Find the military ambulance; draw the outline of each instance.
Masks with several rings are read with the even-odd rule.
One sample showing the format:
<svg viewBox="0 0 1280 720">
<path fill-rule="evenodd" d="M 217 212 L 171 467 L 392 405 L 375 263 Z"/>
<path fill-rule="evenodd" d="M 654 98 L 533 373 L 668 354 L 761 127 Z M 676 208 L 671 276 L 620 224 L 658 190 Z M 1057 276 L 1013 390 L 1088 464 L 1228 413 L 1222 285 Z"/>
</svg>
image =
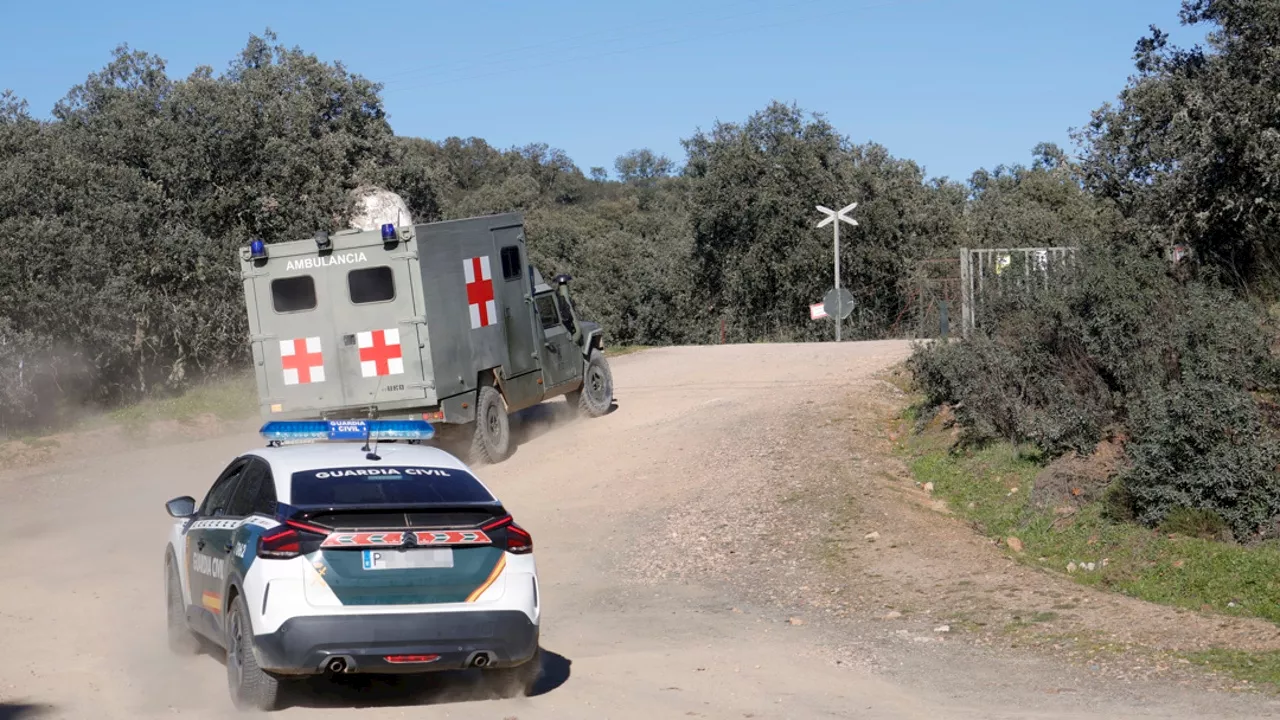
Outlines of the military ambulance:
<svg viewBox="0 0 1280 720">
<path fill-rule="evenodd" d="M 574 409 L 596 418 L 610 410 L 614 393 L 600 325 L 580 319 L 569 292 L 570 277 L 561 275 L 548 284 L 528 260 L 522 214 L 514 213 L 422 224 L 396 221 L 409 215 L 401 204 L 390 213 L 348 230 L 269 245 L 258 239 L 240 250 L 241 269 L 263 420 L 314 419 L 419 419 L 448 424 L 473 424 L 472 457 L 499 463 L 512 451 L 508 415 L 556 396 L 566 396 Z"/>
</svg>

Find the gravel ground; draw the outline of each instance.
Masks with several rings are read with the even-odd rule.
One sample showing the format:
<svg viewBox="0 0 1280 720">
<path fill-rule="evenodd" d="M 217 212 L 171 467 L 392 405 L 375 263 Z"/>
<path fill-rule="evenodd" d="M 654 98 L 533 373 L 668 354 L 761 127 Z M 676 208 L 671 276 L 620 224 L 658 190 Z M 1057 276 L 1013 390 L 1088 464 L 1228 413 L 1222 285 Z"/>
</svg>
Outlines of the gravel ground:
<svg viewBox="0 0 1280 720">
<path fill-rule="evenodd" d="M 681 488 L 667 504 L 642 516 L 646 536 L 656 539 L 616 558 L 636 585 L 687 583 L 729 588 L 742 602 L 730 612 L 749 612 L 784 628 L 815 627 L 825 643 L 812 652 L 835 663 L 872 668 L 895 677 L 917 676 L 953 662 L 1044 668 L 1056 678 L 1045 694 L 1084 693 L 1101 683 L 1116 689 L 1152 682 L 1212 692 L 1249 690 L 1248 684 L 1207 674 L 1172 653 L 1220 646 L 1258 650 L 1280 648 L 1280 630 L 1266 621 L 1205 615 L 1161 606 L 1084 587 L 1060 575 L 1020 565 L 955 518 L 914 483 L 901 460 L 893 454 L 889 434 L 906 399 L 898 388 L 872 376 L 851 374 L 847 380 L 826 377 L 802 390 L 789 383 L 702 408 L 699 423 L 708 428 L 724 427 L 741 418 L 746 406 L 771 406 L 738 435 L 726 431 L 697 452 L 672 453 L 669 472 L 705 478 Z"/>
<path fill-rule="evenodd" d="M 535 698 L 500 699 L 478 694 L 468 679 L 447 674 L 400 684 L 314 683 L 301 690 L 284 716 L 360 718 L 444 717 L 543 718 L 903 718 L 1264 717 L 1278 714 L 1274 700 L 1255 693 L 1220 691 L 1227 684 L 1145 650 L 1104 651 L 1109 644 L 1168 649 L 1229 640 L 1270 648 L 1276 632 L 1270 625 L 1178 612 L 1084 588 L 1056 575 L 1016 565 L 917 490 L 889 449 L 888 425 L 904 398 L 874 375 L 909 355 L 906 342 L 666 348 L 615 358 L 618 410 L 603 418 L 568 420 L 560 402 L 521 415 L 513 427 L 520 442 L 511 460 L 476 470 L 534 535 L 544 599 L 543 644 L 548 654 L 547 683 Z M 161 504 L 177 494 L 202 492 L 228 459 L 261 440 L 240 426 L 221 438 L 154 440 L 143 450 L 68 442 L 58 464 L 0 473 L 0 563 L 7 571 L 0 599 L 0 632 L 8 651 L 0 660 L 0 717 L 17 717 L 23 705 L 50 706 L 22 718 L 236 717 L 229 710 L 222 664 L 214 657 L 175 659 L 165 651 L 158 553 L 169 523 Z M 1074 607 L 1010 633 L 1008 623 L 1056 605 Z"/>
</svg>

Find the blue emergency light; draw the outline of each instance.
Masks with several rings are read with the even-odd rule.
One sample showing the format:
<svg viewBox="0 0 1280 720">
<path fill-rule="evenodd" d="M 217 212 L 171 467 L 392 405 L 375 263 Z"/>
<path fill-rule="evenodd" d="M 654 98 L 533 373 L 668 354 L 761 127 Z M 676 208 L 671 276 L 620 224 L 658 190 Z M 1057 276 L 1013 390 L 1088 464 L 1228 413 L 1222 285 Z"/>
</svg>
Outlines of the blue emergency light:
<svg viewBox="0 0 1280 720">
<path fill-rule="evenodd" d="M 266 257 L 266 250 L 264 241 L 260 239 L 254 239 L 250 244 L 250 249 L 251 257 L 255 259 L 261 259 Z"/>
<path fill-rule="evenodd" d="M 318 421 L 271 421 L 262 426 L 260 434 L 269 441 L 291 442 L 311 440 L 428 440 L 433 438 L 435 433 L 433 426 L 428 422 L 421 420 L 324 420 Z"/>
<path fill-rule="evenodd" d="M 381 226 L 381 235 L 384 242 L 389 242 L 397 239 L 396 227 L 391 223 L 386 223 Z"/>
</svg>

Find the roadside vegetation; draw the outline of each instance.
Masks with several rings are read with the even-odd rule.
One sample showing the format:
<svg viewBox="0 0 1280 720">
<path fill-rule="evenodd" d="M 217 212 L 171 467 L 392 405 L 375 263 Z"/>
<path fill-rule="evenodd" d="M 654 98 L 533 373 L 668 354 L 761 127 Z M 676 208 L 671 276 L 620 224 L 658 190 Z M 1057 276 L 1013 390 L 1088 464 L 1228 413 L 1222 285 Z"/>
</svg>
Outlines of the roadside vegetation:
<svg viewBox="0 0 1280 720">
<path fill-rule="evenodd" d="M 1036 446 L 996 440 L 976 445 L 960 440 L 960 430 L 949 411 L 922 412 L 925 401 L 919 393 L 901 421 L 897 450 L 905 459 L 916 482 L 925 487 L 954 514 L 994 541 L 1012 558 L 1085 585 L 1191 611 L 1262 618 L 1280 625 L 1280 541 L 1270 540 L 1248 545 L 1224 541 L 1230 531 L 1214 516 L 1192 511 L 1176 511 L 1157 527 L 1149 527 L 1116 518 L 1107 498 L 1091 502 L 1063 498 L 1046 507 L 1036 482 L 1057 485 L 1057 471 Z M 1253 653 L 1226 647 L 1183 655 L 1188 660 L 1251 682 L 1268 683 L 1280 689 L 1280 653 Z"/>
<path fill-rule="evenodd" d="M 1267 541 L 1251 546 L 1222 542 L 1226 527 L 1210 516 L 1188 511 L 1175 512 L 1156 528 L 1110 518 L 1106 501 L 1076 504 L 1066 500 L 1048 507 L 1037 504 L 1036 479 L 1054 475 L 1036 448 L 997 441 L 981 447 L 956 448 L 954 434 L 935 418 L 919 430 L 912 422 L 900 445 L 917 482 L 931 484 L 932 494 L 984 534 L 1000 541 L 1003 548 L 1020 561 L 1070 576 L 1078 582 L 1154 602 L 1193 610 L 1263 618 L 1280 624 L 1280 541 Z"/>
<path fill-rule="evenodd" d="M 1280 377 L 1274 307 L 1280 285 L 1279 212 L 1280 153 L 1261 150 L 1261 138 L 1274 136 L 1280 69 L 1260 62 L 1280 39 L 1280 13 L 1275 4 L 1245 0 L 1187 0 L 1182 19 L 1212 27 L 1206 47 L 1174 48 L 1157 29 L 1134 50 L 1137 72 L 1115 103 L 1102 107 L 1079 134 L 1082 156 L 1067 167 L 1093 229 L 1080 237 L 1076 259 L 1047 282 L 988 298 L 970 335 L 918 349 L 908 363 L 919 401 L 913 410 L 914 428 L 902 443 L 916 476 L 957 512 L 1024 562 L 1069 574 L 1077 581 L 1171 606 L 1280 621 Z M 1188 658 L 1253 680 L 1280 681 L 1280 658 L 1223 648 Z M 1174 245 L 1191 252 L 1180 259 L 1170 257 Z"/>
<path fill-rule="evenodd" d="M 220 422 L 244 420 L 258 415 L 258 400 L 254 377 L 247 372 L 204 381 L 172 393 L 149 397 L 111 409 L 85 408 L 65 413 L 66 422 L 59 432 L 82 432 L 119 428 L 127 434 L 143 433 L 158 423 L 192 424 L 204 420 Z M 35 447 L 47 446 L 56 447 L 58 443 L 47 427 L 34 426 L 21 428 L 0 436 L 0 444 L 11 440 Z"/>
<path fill-rule="evenodd" d="M 617 345 L 609 346 L 607 345 L 605 349 L 605 356 L 610 358 L 632 354 L 646 350 L 651 349 L 650 346 L 642 345 Z"/>
<path fill-rule="evenodd" d="M 117 408 L 106 413 L 86 419 L 87 424 L 117 424 L 127 426 L 139 426 L 154 422 L 170 421 L 189 422 L 201 417 L 211 417 L 218 420 L 232 421 L 255 417 L 259 411 L 256 381 L 251 373 L 240 373 L 192 385 L 179 392 L 169 395 L 149 398 Z"/>
</svg>

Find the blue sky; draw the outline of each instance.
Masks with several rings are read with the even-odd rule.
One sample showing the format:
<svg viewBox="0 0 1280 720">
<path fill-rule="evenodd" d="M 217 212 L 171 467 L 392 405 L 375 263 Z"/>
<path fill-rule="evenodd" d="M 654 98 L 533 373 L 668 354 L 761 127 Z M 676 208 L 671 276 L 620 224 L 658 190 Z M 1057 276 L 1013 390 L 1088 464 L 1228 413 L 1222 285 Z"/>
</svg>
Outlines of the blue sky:
<svg viewBox="0 0 1280 720">
<path fill-rule="evenodd" d="M 271 27 L 285 45 L 296 45 L 386 85 L 383 95 L 395 133 L 432 138 L 478 136 L 502 148 L 540 141 L 564 149 L 585 172 L 633 148 L 648 147 L 683 161 L 680 139 L 720 121 L 741 121 L 775 99 L 821 113 L 855 142 L 875 141 L 924 165 L 929 175 L 965 179 L 977 168 L 1027 161 L 1036 142 L 1053 140 L 1070 150 L 1068 131 L 1087 122 L 1090 111 L 1116 95 L 1132 70 L 1132 45 L 1154 23 L 1187 45 L 1201 40 L 1204 31 L 1177 25 L 1178 0 L 657 0 L 630 3 L 577 0 L 357 3 L 326 0 L 226 1 L 215 4 L 149 0 L 120 3 L 63 0 L 62 5 L 0 0 L 6 32 L 0 47 L 0 87 L 15 90 L 43 117 L 73 84 L 108 62 L 112 48 L 123 42 L 166 58 L 171 76 L 183 77 L 201 63 L 222 70 L 251 34 Z"/>
</svg>

